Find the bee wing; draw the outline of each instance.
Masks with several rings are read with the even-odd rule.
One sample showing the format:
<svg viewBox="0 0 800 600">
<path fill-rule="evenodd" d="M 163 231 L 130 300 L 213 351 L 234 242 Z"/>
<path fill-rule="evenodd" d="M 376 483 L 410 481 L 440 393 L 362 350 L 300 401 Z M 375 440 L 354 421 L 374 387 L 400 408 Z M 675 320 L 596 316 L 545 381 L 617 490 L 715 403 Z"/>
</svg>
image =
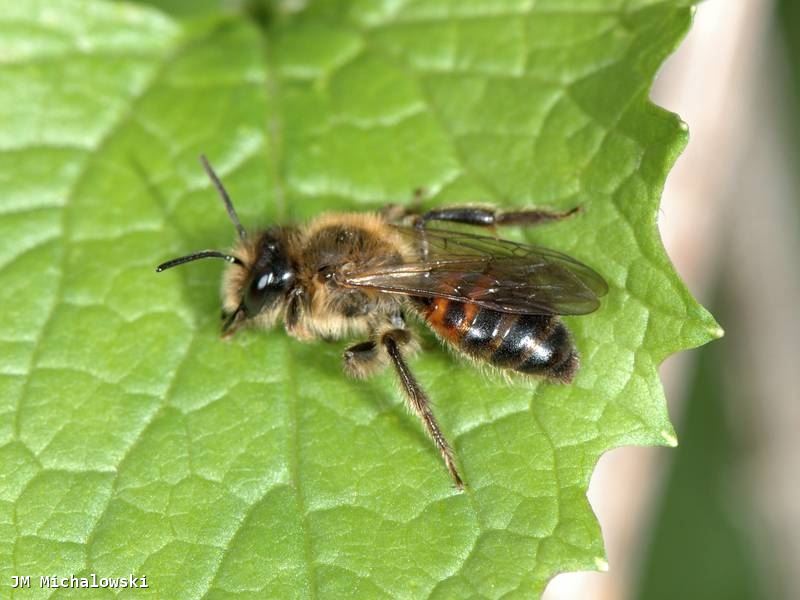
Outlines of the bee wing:
<svg viewBox="0 0 800 600">
<path fill-rule="evenodd" d="M 566 255 L 549 249 L 488 237 L 453 231 L 396 227 L 397 231 L 417 249 L 420 259 L 345 272 L 340 284 L 420 297 L 440 297 L 472 303 L 502 312 L 523 314 L 574 315 L 590 313 L 599 307 L 599 298 L 608 292 L 607 284 L 601 276 L 589 267 Z"/>
</svg>

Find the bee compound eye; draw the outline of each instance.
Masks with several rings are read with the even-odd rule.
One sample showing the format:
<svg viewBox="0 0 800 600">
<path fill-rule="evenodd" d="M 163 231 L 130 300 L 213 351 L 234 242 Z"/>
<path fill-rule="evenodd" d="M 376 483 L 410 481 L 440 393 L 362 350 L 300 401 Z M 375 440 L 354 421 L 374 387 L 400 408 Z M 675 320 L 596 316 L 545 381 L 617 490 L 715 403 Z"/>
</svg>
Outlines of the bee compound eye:
<svg viewBox="0 0 800 600">
<path fill-rule="evenodd" d="M 255 282 L 255 286 L 257 291 L 262 291 L 272 284 L 274 280 L 274 275 L 271 271 L 270 273 L 262 274 Z"/>
<path fill-rule="evenodd" d="M 294 274 L 292 270 L 283 268 L 279 265 L 273 265 L 269 270 L 256 273 L 245 290 L 243 301 L 246 313 L 250 317 L 254 317 L 266 307 L 273 304 L 283 297 L 294 281 Z"/>
</svg>

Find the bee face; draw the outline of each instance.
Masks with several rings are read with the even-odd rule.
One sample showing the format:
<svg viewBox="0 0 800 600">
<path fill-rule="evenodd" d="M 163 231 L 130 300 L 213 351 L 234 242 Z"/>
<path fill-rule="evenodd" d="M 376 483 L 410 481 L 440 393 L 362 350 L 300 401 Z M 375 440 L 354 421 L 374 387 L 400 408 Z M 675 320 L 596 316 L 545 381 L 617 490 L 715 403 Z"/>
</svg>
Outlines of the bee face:
<svg viewBox="0 0 800 600">
<path fill-rule="evenodd" d="M 240 304 L 243 308 L 245 318 L 254 318 L 263 311 L 269 310 L 285 298 L 295 279 L 295 270 L 290 262 L 284 242 L 276 230 L 267 230 L 256 243 L 256 259 L 251 268 L 250 276 L 245 284 Z"/>
</svg>

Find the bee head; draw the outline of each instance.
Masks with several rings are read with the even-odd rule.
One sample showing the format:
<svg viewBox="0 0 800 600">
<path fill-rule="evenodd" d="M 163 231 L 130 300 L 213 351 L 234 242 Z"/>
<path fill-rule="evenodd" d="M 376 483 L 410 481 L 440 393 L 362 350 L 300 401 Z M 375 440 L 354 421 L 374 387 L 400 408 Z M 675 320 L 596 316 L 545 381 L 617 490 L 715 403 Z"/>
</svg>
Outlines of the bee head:
<svg viewBox="0 0 800 600">
<path fill-rule="evenodd" d="M 203 166 L 218 191 L 226 210 L 238 233 L 239 242 L 231 254 L 213 250 L 204 250 L 170 260 L 159 265 L 155 271 L 159 272 L 192 261 L 205 258 L 221 258 L 232 265 L 225 275 L 223 319 L 223 335 L 231 335 L 242 321 L 254 318 L 280 305 L 295 279 L 295 274 L 286 251 L 285 236 L 280 228 L 268 229 L 251 240 L 241 224 L 229 196 L 205 157 L 201 156 Z"/>
<path fill-rule="evenodd" d="M 263 232 L 255 244 L 254 261 L 250 268 L 250 274 L 243 287 L 239 305 L 244 313 L 245 318 L 252 318 L 273 307 L 284 300 L 295 279 L 295 271 L 289 260 L 285 245 L 284 237 L 278 229 L 273 229 Z"/>
</svg>

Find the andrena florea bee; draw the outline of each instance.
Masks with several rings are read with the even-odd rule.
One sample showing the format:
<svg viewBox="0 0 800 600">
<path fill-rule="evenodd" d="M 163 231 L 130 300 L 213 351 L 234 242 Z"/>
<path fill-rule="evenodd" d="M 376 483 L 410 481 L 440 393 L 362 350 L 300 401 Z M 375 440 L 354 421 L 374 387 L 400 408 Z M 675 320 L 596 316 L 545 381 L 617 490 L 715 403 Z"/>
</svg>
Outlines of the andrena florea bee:
<svg viewBox="0 0 800 600">
<path fill-rule="evenodd" d="M 344 373 L 363 379 L 391 365 L 398 377 L 408 403 L 436 445 L 457 488 L 463 488 L 452 449 L 435 418 L 426 395 L 410 369 L 406 358 L 420 349 L 415 334 L 406 326 L 409 314 L 425 322 L 444 344 L 478 362 L 505 370 L 561 382 L 571 382 L 580 363 L 571 336 L 558 315 L 580 315 L 595 311 L 608 288 L 602 277 L 586 265 L 556 251 L 487 236 L 428 227 L 431 221 L 448 222 L 492 229 L 497 225 L 530 225 L 567 217 L 577 210 L 560 213 L 532 210 L 505 212 L 469 206 L 437 209 L 419 214 L 393 205 L 379 213 L 327 213 L 302 226 L 276 226 L 249 233 L 241 224 L 227 192 L 204 156 L 200 160 L 215 186 L 239 236 L 231 251 L 203 250 L 165 262 L 157 267 L 158 272 L 198 259 L 219 258 L 229 262 L 223 278 L 223 336 L 229 336 L 243 326 L 270 327 L 282 320 L 287 333 L 300 340 L 364 338 L 343 352 Z"/>
</svg>

